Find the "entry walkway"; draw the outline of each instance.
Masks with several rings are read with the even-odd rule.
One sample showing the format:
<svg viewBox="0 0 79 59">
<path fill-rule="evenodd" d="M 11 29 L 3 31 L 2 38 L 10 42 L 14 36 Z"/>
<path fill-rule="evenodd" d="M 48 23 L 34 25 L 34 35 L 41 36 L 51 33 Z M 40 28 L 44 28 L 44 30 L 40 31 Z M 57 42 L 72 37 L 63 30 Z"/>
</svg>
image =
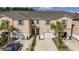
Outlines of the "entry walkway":
<svg viewBox="0 0 79 59">
<path fill-rule="evenodd" d="M 39 40 L 39 36 L 37 36 L 36 42 L 35 51 L 57 51 L 57 49 L 53 41 L 51 40 L 53 39 L 49 39 Z"/>
</svg>

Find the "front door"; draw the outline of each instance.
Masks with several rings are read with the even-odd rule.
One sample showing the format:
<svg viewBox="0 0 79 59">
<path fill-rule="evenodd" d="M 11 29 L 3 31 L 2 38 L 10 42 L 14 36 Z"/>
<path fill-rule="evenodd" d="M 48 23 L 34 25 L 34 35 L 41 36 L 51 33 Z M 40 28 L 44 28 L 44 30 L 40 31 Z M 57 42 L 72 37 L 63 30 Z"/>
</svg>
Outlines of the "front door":
<svg viewBox="0 0 79 59">
<path fill-rule="evenodd" d="M 35 35 L 35 29 L 33 27 L 31 30 L 31 34 L 34 35 Z"/>
<path fill-rule="evenodd" d="M 32 30 L 31 34 L 34 35 L 39 35 L 39 28 L 33 27 L 35 28 L 32 28 L 31 32 Z"/>
<path fill-rule="evenodd" d="M 39 28 L 36 28 L 36 35 L 39 35 Z"/>
</svg>

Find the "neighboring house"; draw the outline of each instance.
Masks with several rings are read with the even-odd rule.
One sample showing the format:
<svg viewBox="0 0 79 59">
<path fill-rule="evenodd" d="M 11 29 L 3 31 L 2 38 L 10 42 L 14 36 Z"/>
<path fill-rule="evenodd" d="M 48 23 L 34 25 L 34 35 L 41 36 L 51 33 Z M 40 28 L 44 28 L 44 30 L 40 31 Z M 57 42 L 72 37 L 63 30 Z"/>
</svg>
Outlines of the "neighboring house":
<svg viewBox="0 0 79 59">
<path fill-rule="evenodd" d="M 66 27 L 65 32 L 67 32 L 67 35 L 70 36 L 71 34 L 71 29 L 72 21 L 74 18 L 73 17 L 74 13 L 72 13 L 61 11 L 12 11 L 8 12 L 4 12 L 0 14 L 0 21 L 7 20 L 12 24 L 10 25 L 12 25 L 17 28 L 18 28 L 20 32 L 25 33 L 26 33 L 26 36 L 30 37 L 31 35 L 35 35 L 36 34 L 41 36 L 39 37 L 44 37 L 45 34 L 48 33 L 54 34 L 54 30 L 51 29 L 51 24 L 57 22 L 55 21 L 59 21 L 63 23 Z"/>
<path fill-rule="evenodd" d="M 74 26 L 73 31 L 74 34 L 79 36 L 79 14 L 75 13 L 75 15 L 73 21 Z"/>
</svg>

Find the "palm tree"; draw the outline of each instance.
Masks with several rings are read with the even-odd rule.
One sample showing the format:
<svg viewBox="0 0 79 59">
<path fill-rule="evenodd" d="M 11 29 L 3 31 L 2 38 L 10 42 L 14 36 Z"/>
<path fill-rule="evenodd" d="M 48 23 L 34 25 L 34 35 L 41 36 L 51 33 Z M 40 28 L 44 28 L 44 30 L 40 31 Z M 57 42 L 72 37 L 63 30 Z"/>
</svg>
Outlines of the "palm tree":
<svg viewBox="0 0 79 59">
<path fill-rule="evenodd" d="M 1 23 L 0 28 L 0 30 L 3 30 L 7 32 L 13 31 L 14 26 L 10 25 L 9 21 L 8 21 Z"/>
<path fill-rule="evenodd" d="M 51 29 L 54 29 L 55 33 L 56 45 L 57 43 L 57 45 L 62 43 L 62 38 L 60 34 L 58 33 L 63 33 L 64 31 L 64 27 L 62 23 L 58 21 L 55 22 L 57 23 L 52 23 L 51 25 Z"/>
<path fill-rule="evenodd" d="M 7 43 L 8 37 L 8 36 L 3 33 L 0 35 L 1 36 L 0 39 L 0 44 L 3 45 Z"/>
<path fill-rule="evenodd" d="M 8 32 L 8 36 L 7 34 L 8 37 L 8 41 L 11 37 L 10 34 L 13 30 L 15 28 L 11 25 L 10 24 L 8 21 L 4 21 L 6 22 L 2 22 L 0 26 L 0 30 L 2 30 L 4 32 Z"/>
</svg>

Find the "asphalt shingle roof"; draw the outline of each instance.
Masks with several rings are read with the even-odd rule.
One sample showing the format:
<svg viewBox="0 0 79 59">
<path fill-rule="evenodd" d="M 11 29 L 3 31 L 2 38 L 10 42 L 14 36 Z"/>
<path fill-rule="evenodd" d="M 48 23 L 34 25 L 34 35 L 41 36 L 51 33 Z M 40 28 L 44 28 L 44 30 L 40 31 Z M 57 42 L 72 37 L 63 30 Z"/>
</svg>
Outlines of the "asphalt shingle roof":
<svg viewBox="0 0 79 59">
<path fill-rule="evenodd" d="M 20 19 L 38 19 L 36 18 L 41 19 L 51 19 L 55 20 L 65 16 L 68 17 L 72 18 L 73 19 L 79 19 L 79 14 L 72 13 L 68 12 L 60 11 L 7 11 L 9 12 L 4 12 L 0 13 L 0 17 L 2 15 L 8 16 L 12 18 L 17 20 Z"/>
</svg>

